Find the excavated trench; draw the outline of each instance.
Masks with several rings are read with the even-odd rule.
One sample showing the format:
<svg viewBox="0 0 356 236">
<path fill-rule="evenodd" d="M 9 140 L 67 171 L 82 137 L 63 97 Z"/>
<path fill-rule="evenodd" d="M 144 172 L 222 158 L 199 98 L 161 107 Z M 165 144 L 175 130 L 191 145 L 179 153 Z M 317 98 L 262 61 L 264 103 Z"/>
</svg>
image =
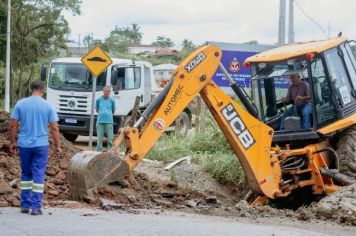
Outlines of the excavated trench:
<svg viewBox="0 0 356 236">
<path fill-rule="evenodd" d="M 46 183 L 44 197 L 44 206 L 50 206 L 76 208 L 85 207 L 101 208 L 107 210 L 117 209 L 132 212 L 142 209 L 153 209 L 161 211 L 168 210 L 175 210 L 213 215 L 239 217 L 245 217 L 253 219 L 260 217 L 288 217 L 306 221 L 311 221 L 316 219 L 329 220 L 343 224 L 356 225 L 356 185 L 349 186 L 331 195 L 324 198 L 319 202 L 314 202 L 307 207 L 300 207 L 296 210 L 278 209 L 268 206 L 251 207 L 247 202 L 241 200 L 248 190 L 247 186 L 222 186 L 204 172 L 200 166 L 183 162 L 168 171 L 163 170 L 165 163 L 155 162 L 142 162 L 135 171 L 123 180 L 100 188 L 96 198 L 87 198 L 80 202 L 72 201 L 66 174 L 71 157 L 81 149 L 62 138 L 62 145 L 63 153 L 59 156 L 55 156 L 53 148 L 50 148 L 49 157 L 49 162 L 46 174 Z M 6 207 L 11 206 L 20 207 L 20 191 L 19 187 L 20 169 L 18 157 L 11 157 L 8 153 L 8 136 L 10 119 L 8 113 L 0 111 L 0 207 Z M 53 147 L 53 141 L 50 139 L 50 146 Z"/>
</svg>

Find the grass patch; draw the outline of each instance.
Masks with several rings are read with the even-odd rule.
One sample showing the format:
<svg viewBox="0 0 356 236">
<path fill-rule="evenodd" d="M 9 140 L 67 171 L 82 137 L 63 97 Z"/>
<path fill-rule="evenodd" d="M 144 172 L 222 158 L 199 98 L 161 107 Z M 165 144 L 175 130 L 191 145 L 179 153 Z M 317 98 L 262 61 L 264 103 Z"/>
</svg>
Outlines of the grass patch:
<svg viewBox="0 0 356 236">
<path fill-rule="evenodd" d="M 185 156 L 192 156 L 192 161 L 200 165 L 220 183 L 225 184 L 233 184 L 237 185 L 245 182 L 244 173 L 242 168 L 236 156 L 232 151 L 226 139 L 214 121 L 208 120 L 205 128 L 203 132 L 183 138 L 178 137 L 174 135 L 164 135 L 149 153 L 147 156 L 148 159 L 163 161 L 172 161 Z"/>
<path fill-rule="evenodd" d="M 191 155 L 193 153 L 192 152 L 186 144 L 188 142 L 192 142 L 192 137 L 187 137 L 184 139 L 171 134 L 172 135 L 165 135 L 156 143 L 154 147 L 148 154 L 146 158 L 153 160 L 164 161 L 172 161 L 182 157 Z"/>
<path fill-rule="evenodd" d="M 232 184 L 237 185 L 245 183 L 245 177 L 244 172 L 242 168 L 235 155 L 231 154 L 221 153 L 218 152 L 213 154 L 199 155 L 195 158 L 198 164 L 202 165 L 205 170 L 215 179 L 222 184 Z"/>
</svg>

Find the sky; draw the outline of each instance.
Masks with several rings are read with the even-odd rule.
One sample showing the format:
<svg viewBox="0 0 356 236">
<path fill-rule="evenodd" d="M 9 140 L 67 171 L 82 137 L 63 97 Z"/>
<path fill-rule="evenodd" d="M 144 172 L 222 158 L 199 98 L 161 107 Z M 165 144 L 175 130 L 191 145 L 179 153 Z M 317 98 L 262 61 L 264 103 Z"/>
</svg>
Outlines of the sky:
<svg viewBox="0 0 356 236">
<path fill-rule="evenodd" d="M 276 44 L 278 39 L 279 0 L 221 0 L 217 1 L 211 0 L 120 0 L 82 0 L 81 15 L 75 17 L 65 12 L 64 14 L 71 30 L 70 38 L 76 41 L 88 34 L 93 34 L 94 39 L 105 39 L 115 27 L 127 27 L 134 23 L 138 24 L 143 35 L 142 44 L 150 44 L 156 40 L 157 36 L 164 36 L 172 39 L 178 49 L 184 39 L 192 40 L 195 45 L 200 45 L 207 41 L 214 41 L 234 43 L 242 43 L 256 39 L 261 44 Z M 294 21 L 295 41 L 305 41 L 335 37 L 341 30 L 348 39 L 356 39 L 356 0 L 295 0 L 294 9 Z M 287 13 L 288 5 L 289 0 L 287 0 Z"/>
</svg>

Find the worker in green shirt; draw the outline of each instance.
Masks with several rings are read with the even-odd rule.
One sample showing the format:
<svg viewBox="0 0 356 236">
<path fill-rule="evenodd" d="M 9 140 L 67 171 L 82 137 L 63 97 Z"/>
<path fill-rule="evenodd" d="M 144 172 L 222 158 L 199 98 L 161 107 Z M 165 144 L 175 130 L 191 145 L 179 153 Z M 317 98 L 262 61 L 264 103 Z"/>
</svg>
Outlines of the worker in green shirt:
<svg viewBox="0 0 356 236">
<path fill-rule="evenodd" d="M 113 115 L 115 111 L 115 100 L 110 97 L 111 87 L 106 85 L 103 89 L 103 96 L 99 97 L 96 101 L 96 112 L 98 113 L 96 126 L 97 132 L 97 144 L 96 151 L 102 151 L 103 149 L 103 139 L 104 133 L 106 134 L 108 141 L 108 149 L 112 148 L 113 144 Z"/>
</svg>

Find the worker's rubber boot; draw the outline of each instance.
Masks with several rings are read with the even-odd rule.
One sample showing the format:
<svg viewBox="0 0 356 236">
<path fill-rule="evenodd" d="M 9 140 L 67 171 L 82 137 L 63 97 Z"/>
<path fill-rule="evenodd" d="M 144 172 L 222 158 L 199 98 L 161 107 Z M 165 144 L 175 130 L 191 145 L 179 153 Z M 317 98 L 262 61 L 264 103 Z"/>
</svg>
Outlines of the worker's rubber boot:
<svg viewBox="0 0 356 236">
<path fill-rule="evenodd" d="M 23 213 L 28 214 L 30 211 L 30 209 L 28 208 L 21 208 L 21 213 Z"/>
<path fill-rule="evenodd" d="M 42 215 L 43 214 L 42 210 L 38 209 L 39 210 L 33 210 L 31 211 L 31 215 Z"/>
</svg>

